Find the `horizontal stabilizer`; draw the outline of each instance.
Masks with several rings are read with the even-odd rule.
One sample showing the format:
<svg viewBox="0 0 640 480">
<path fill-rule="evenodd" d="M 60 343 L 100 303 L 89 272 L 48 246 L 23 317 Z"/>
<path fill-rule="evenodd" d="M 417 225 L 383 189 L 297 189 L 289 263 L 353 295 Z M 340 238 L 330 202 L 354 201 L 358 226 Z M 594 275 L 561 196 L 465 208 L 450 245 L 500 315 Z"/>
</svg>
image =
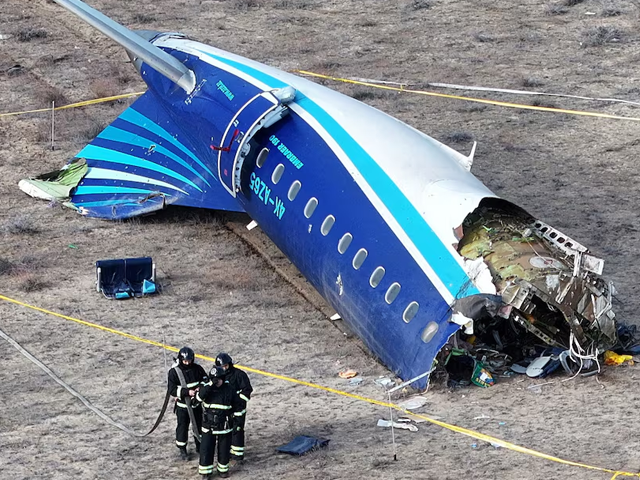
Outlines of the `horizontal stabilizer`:
<svg viewBox="0 0 640 480">
<path fill-rule="evenodd" d="M 153 92 L 147 92 L 75 156 L 85 160 L 88 170 L 75 189 L 71 190 L 70 204 L 81 213 L 90 216 L 111 219 L 122 219 L 144 214 L 172 205 L 177 205 L 239 212 L 243 210 L 239 203 L 222 187 L 214 173 L 216 166 L 207 159 L 201 160 L 189 139 L 156 100 Z"/>
</svg>

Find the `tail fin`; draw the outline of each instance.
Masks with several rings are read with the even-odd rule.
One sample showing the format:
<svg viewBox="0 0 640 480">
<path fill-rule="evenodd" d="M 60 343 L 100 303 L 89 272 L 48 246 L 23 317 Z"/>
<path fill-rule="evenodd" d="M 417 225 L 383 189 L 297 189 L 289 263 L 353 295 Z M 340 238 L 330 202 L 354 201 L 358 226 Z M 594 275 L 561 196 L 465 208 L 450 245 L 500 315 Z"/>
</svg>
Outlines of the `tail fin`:
<svg viewBox="0 0 640 480">
<path fill-rule="evenodd" d="M 154 94 L 148 91 L 97 136 L 93 141 L 77 154 L 76 158 L 84 158 L 88 167 L 88 172 L 75 189 L 71 191 L 71 205 L 84 215 L 112 219 L 128 218 L 161 209 L 168 205 L 179 205 L 240 212 L 244 209 L 222 186 L 214 173 L 216 166 L 198 157 L 195 149 L 179 126 L 173 121 L 155 98 Z"/>
<path fill-rule="evenodd" d="M 98 30 L 125 48 L 129 53 L 131 57 L 140 59 L 157 71 L 171 80 L 188 93 L 192 92 L 196 84 L 195 74 L 178 60 L 166 52 L 150 43 L 140 36 L 116 22 L 79 0 L 53 0 L 57 3 L 67 9 Z"/>
</svg>

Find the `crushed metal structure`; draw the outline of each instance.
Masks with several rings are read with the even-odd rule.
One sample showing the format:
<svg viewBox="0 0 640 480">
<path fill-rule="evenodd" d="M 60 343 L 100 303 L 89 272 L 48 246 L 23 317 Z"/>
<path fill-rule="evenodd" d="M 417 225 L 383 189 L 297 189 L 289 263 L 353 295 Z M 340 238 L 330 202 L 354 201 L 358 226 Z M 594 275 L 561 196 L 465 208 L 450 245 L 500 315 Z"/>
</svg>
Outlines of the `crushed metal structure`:
<svg viewBox="0 0 640 480">
<path fill-rule="evenodd" d="M 494 199 L 483 203 L 466 218 L 461 226 L 457 251 L 468 261 L 483 262 L 490 274 L 497 295 L 476 295 L 458 300 L 454 305 L 454 313 L 463 318 L 453 320 L 462 325 L 467 322 L 467 329 L 452 339 L 452 345 L 444 349 L 444 355 L 449 355 L 451 348 L 461 346 L 471 355 L 487 357 L 487 351 L 503 355 L 503 366 L 538 354 L 540 349 L 534 354 L 533 346 L 543 344 L 556 352 L 567 351 L 566 355 L 578 365 L 580 370 L 617 343 L 617 327 L 611 301 L 616 289 L 601 277 L 604 261 L 591 255 L 586 247 L 545 223 L 535 219 L 518 207 L 505 201 Z"/>
</svg>

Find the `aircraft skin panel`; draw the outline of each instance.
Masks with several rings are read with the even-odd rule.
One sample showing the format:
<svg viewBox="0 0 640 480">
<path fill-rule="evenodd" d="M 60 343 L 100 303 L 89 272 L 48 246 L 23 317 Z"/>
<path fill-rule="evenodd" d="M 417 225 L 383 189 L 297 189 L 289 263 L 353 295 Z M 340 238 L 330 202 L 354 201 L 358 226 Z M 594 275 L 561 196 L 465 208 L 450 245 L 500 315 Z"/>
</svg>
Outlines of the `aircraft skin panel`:
<svg viewBox="0 0 640 480">
<path fill-rule="evenodd" d="M 210 185 L 206 178 L 187 162 L 166 148 L 161 145 L 152 143 L 146 138 L 120 129 L 113 126 L 109 126 L 98 135 L 98 139 L 108 140 L 114 142 L 126 143 L 132 146 L 139 147 L 148 150 L 154 144 L 154 153 L 158 153 L 170 158 L 187 169 L 191 174 L 195 175 L 207 185 Z"/>
<path fill-rule="evenodd" d="M 225 64 L 239 74 L 244 71 L 244 78 L 248 81 L 258 82 L 262 88 L 280 88 L 289 84 L 310 99 L 340 125 L 372 158 L 394 182 L 413 205 L 424 206 L 420 211 L 434 230 L 445 231 L 450 236 L 451 230 L 459 225 L 467 214 L 475 208 L 474 201 L 487 197 L 496 197 L 493 193 L 460 164 L 458 152 L 419 131 L 380 111 L 344 95 L 305 79 L 230 53 L 196 42 L 170 39 L 166 42 L 183 42 L 185 48 L 206 53 L 221 66 Z M 456 181 L 461 199 L 460 204 L 450 204 L 447 218 L 427 218 L 435 212 L 425 202 L 433 199 L 424 200 L 423 191 L 428 184 L 445 180 Z M 439 199 L 449 202 L 451 198 Z M 424 168 L 425 163 L 429 165 L 429 169 Z"/>
<path fill-rule="evenodd" d="M 337 151 L 348 148 L 339 158 L 350 166 L 360 186 L 368 192 L 369 198 L 377 204 L 381 210 L 387 210 L 385 220 L 397 226 L 397 233 L 406 242 L 413 242 L 412 250 L 423 267 L 438 285 L 442 293 L 451 301 L 460 294 L 462 288 L 466 287 L 465 295 L 478 293 L 474 286 L 468 287 L 468 278 L 464 269 L 462 257 L 451 247 L 455 240 L 453 230 L 459 223 L 445 229 L 446 239 L 442 240 L 406 195 L 359 143 L 354 140 L 336 120 L 302 92 L 298 91 L 295 102 L 290 106 L 292 110 L 313 117 L 322 128 L 330 131 L 324 139 L 333 143 Z M 394 128 L 403 124 L 374 109 L 301 78 L 276 71 L 280 78 L 273 78 L 269 67 L 194 42 L 170 39 L 173 45 L 182 42 L 189 46 L 197 45 L 198 49 L 184 49 L 197 53 L 203 51 L 208 56 L 200 56 L 205 62 L 212 54 L 216 65 L 225 66 L 226 59 L 223 54 L 234 57 L 230 62 L 235 73 L 240 73 L 240 69 L 245 68 L 244 78 L 258 77 L 257 83 L 263 88 L 281 88 L 288 85 L 281 80 L 286 75 L 292 86 L 298 89 L 304 86 L 306 90 L 329 92 L 339 96 L 342 103 L 354 103 L 366 108 L 367 113 L 376 112 L 383 120 L 390 120 Z M 476 192 L 465 192 L 464 198 L 468 207 L 461 219 L 474 209 L 482 198 L 494 195 L 455 161 L 450 158 L 443 158 L 449 166 L 453 165 L 464 180 L 471 179 L 469 183 L 483 187 Z M 449 202 L 455 205 L 455 198 L 440 198 L 431 200 L 437 202 Z M 412 131 L 424 147 L 424 137 Z M 343 118 L 344 114 L 335 113 L 336 118 Z M 415 167 L 416 172 L 426 169 Z M 357 168 L 352 162 L 360 163 Z M 266 70 L 258 72 L 257 67 Z M 247 67 L 241 60 L 251 65 Z"/>
<path fill-rule="evenodd" d="M 170 204 L 235 211 L 242 211 L 240 205 L 224 191 L 209 167 L 195 155 L 189 141 L 159 104 L 151 92 L 147 92 L 75 156 L 88 160 L 89 172 L 72 192 L 71 203 L 84 215 L 113 219 L 125 218 L 158 210 Z"/>
<path fill-rule="evenodd" d="M 440 294 L 362 191 L 355 185 L 351 176 L 332 151 L 317 134 L 309 130 L 305 121 L 293 114 L 256 138 L 260 149 L 270 144 L 272 148 L 263 166 L 259 169 L 252 160 L 248 160 L 242 175 L 243 182 L 239 198 L 245 209 L 259 224 L 263 230 L 296 266 L 376 355 L 397 373 L 408 379 L 429 369 L 440 347 L 459 327 L 448 322 L 449 304 Z M 275 138 L 293 151 L 303 150 L 307 143 L 315 147 L 300 154 L 305 166 L 299 169 L 287 164 L 279 182 L 274 184 L 271 177 L 275 168 L 288 160 L 272 145 Z M 439 335 L 427 344 L 419 338 L 425 328 L 433 320 L 440 324 Z M 408 324 L 402 320 L 403 312 L 413 300 L 421 304 L 418 313 Z M 385 301 L 385 294 L 393 282 L 401 283 L 400 295 L 390 304 Z M 369 283 L 372 272 L 380 266 L 386 269 L 381 283 L 374 288 Z M 351 233 L 353 240 L 344 255 L 338 251 L 338 244 L 344 233 Z M 362 247 L 368 251 L 368 256 L 357 271 L 352 264 L 354 256 Z M 309 220 L 304 215 L 305 206 L 311 197 L 318 198 L 318 206 Z M 327 235 L 323 235 L 320 227 L 329 214 L 335 217 L 335 223 Z M 295 180 L 301 183 L 300 191 L 292 202 L 288 197 L 288 190 Z M 281 201 L 285 209 L 280 218 L 281 209 L 276 207 Z"/>
<path fill-rule="evenodd" d="M 241 187 L 237 197 L 246 211 L 344 319 L 376 356 L 402 377 L 407 378 L 423 373 L 430 368 L 437 352 L 459 326 L 448 322 L 450 298 L 445 299 L 377 209 L 354 180 L 354 176 L 339 159 L 334 147 L 324 139 L 332 139 L 321 127 L 319 132 L 298 112 L 306 113 L 293 102 L 289 116 L 267 129 L 259 130 L 252 140 L 252 152 L 245 161 L 241 175 Z M 233 96 L 235 108 L 241 108 L 247 97 L 255 92 L 246 89 L 238 102 L 235 95 L 244 81 L 226 76 L 224 80 L 226 94 L 216 90 L 214 80 L 202 87 L 202 95 L 217 102 L 219 98 Z M 184 61 L 202 78 L 216 78 L 214 65 L 195 65 L 194 60 L 184 57 Z M 354 236 L 353 243 L 345 254 L 341 255 L 337 248 L 338 241 L 347 230 Z M 394 281 L 403 284 L 398 297 L 389 305 L 385 300 L 385 293 Z M 439 325 L 437 335 L 427 344 L 419 338 L 431 321 Z M 317 196 L 320 203 L 311 219 L 304 218 L 304 207 L 311 196 Z M 357 270 L 352 267 L 353 256 L 361 247 L 370 252 L 362 267 Z M 371 274 L 379 265 L 387 270 L 381 283 L 374 289 L 369 283 Z M 202 136 L 221 131 L 230 117 L 225 113 L 224 119 L 199 131 Z M 403 314 L 408 305 L 414 301 L 419 303 L 418 314 L 408 323 L 403 320 Z M 336 222 L 327 236 L 319 232 L 326 215 L 335 215 Z M 270 149 L 263 168 L 255 168 L 256 154 L 264 148 Z M 302 183 L 301 189 L 294 202 L 288 199 L 288 190 L 295 180 Z M 276 183 L 272 179 L 274 170 L 279 164 L 284 167 L 283 177 Z M 154 89 L 156 81 L 163 81 L 148 71 L 144 76 Z M 183 99 L 176 99 L 173 109 L 185 108 Z M 464 272 L 459 269 L 460 277 L 465 277 Z"/>
</svg>

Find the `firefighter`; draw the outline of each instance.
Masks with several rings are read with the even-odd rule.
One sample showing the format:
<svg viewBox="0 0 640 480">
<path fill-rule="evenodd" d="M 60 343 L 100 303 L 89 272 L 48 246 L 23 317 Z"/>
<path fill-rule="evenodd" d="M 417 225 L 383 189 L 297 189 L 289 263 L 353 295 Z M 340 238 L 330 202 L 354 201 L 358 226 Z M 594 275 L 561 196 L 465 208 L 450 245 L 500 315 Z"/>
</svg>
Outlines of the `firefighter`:
<svg viewBox="0 0 640 480">
<path fill-rule="evenodd" d="M 206 378 L 206 373 L 200 365 L 196 364 L 194 351 L 188 347 L 184 347 L 179 350 L 176 362 L 168 372 L 168 387 L 171 395 L 177 398 L 174 408 L 177 417 L 176 440 L 176 445 L 179 449 L 182 460 L 189 460 L 189 455 L 187 451 L 188 435 L 190 424 L 190 417 L 194 419 L 195 427 L 191 425 L 194 430 L 199 434 L 202 420 L 202 410 L 199 404 L 195 399 L 198 388 Z M 195 449 L 199 453 L 200 443 L 194 434 Z"/>
<path fill-rule="evenodd" d="M 248 377 L 245 372 L 235 367 L 231 357 L 226 353 L 220 353 L 216 358 L 215 362 L 217 366 L 222 367 L 225 372 L 225 381 L 230 384 L 233 390 L 237 395 L 237 406 L 233 414 L 234 416 L 233 429 L 231 441 L 231 451 L 232 465 L 244 463 L 245 427 L 247 404 L 253 390 Z"/>
<path fill-rule="evenodd" d="M 203 385 L 195 397 L 201 404 L 203 409 L 202 442 L 200 451 L 199 472 L 205 479 L 214 473 L 214 453 L 217 442 L 217 471 L 219 477 L 224 478 L 229 477 L 229 470 L 231 435 L 234 420 L 233 413 L 235 406 L 235 394 L 229 384 L 224 381 L 225 372 L 222 368 L 213 366 L 209 374 L 209 382 Z"/>
</svg>

